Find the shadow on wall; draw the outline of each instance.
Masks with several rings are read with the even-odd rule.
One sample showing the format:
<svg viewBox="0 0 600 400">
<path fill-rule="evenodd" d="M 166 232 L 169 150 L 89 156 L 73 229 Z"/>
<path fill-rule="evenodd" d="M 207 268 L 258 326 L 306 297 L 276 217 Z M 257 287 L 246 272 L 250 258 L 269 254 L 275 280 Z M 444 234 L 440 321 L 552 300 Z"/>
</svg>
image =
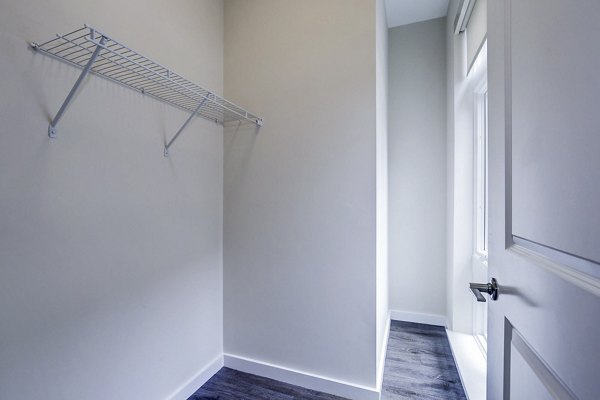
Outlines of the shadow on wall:
<svg viewBox="0 0 600 400">
<path fill-rule="evenodd" d="M 224 177 L 230 183 L 234 183 L 234 188 L 237 188 L 239 183 L 243 181 L 249 163 L 253 153 L 257 137 L 260 133 L 260 127 L 255 124 L 245 123 L 240 122 L 224 127 L 224 141 L 223 145 L 224 157 L 224 168 L 227 172 Z M 225 200 L 228 198 L 225 195 Z"/>
</svg>

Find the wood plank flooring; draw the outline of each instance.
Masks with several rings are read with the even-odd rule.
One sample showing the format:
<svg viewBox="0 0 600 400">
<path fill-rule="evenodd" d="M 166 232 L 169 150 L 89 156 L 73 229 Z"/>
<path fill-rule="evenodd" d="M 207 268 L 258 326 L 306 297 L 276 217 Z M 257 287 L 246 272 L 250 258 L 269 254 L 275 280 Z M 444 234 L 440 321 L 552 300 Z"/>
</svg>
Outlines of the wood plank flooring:
<svg viewBox="0 0 600 400">
<path fill-rule="evenodd" d="M 323 393 L 274 380 L 245 373 L 228 368 L 223 368 L 216 374 L 195 393 L 187 400 L 252 400 L 256 399 L 261 400 L 289 400 L 304 399 L 327 400 L 344 400 L 343 398 Z"/>
<path fill-rule="evenodd" d="M 392 321 L 390 329 L 382 390 L 382 400 L 403 399 L 459 400 L 465 400 L 466 398 L 451 351 L 447 336 L 444 328 L 435 326 L 396 321 Z"/>
<path fill-rule="evenodd" d="M 466 400 L 445 331 L 442 327 L 396 321 L 392 321 L 390 330 L 382 391 L 382 400 L 411 399 L 450 400 Z M 187 400 L 299 400 L 303 399 L 326 400 L 345 400 L 340 397 L 318 392 L 304 388 L 226 368 L 223 368 Z"/>
</svg>

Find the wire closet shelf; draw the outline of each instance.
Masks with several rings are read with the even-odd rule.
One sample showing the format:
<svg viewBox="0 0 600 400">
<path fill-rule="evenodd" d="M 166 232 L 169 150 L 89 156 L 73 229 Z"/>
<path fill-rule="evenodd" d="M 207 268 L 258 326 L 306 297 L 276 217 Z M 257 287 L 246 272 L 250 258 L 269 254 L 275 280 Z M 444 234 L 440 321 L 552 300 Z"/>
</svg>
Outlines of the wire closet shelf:
<svg viewBox="0 0 600 400">
<path fill-rule="evenodd" d="M 82 69 L 81 75 L 57 114 L 50 124 L 48 131 L 50 137 L 56 137 L 56 125 L 87 73 L 98 75 L 191 113 L 188 119 L 173 138 L 165 147 L 165 156 L 170 146 L 195 115 L 215 122 L 222 125 L 232 122 L 249 122 L 262 127 L 263 119 L 184 78 L 171 70 L 131 49 L 92 27 L 86 25 L 64 35 L 57 34 L 55 38 L 40 44 L 31 43 L 33 49 Z"/>
</svg>

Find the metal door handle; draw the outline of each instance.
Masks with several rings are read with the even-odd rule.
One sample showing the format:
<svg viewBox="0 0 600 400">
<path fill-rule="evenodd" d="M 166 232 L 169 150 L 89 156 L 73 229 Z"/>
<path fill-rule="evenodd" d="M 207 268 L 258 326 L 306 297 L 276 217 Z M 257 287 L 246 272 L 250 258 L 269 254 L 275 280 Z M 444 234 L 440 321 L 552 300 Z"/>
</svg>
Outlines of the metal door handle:
<svg viewBox="0 0 600 400">
<path fill-rule="evenodd" d="M 486 300 L 482 293 L 487 293 L 494 301 L 498 299 L 498 285 L 496 279 L 492 278 L 490 283 L 485 284 L 473 283 L 469 284 L 471 290 L 475 296 L 478 302 L 486 302 Z"/>
</svg>

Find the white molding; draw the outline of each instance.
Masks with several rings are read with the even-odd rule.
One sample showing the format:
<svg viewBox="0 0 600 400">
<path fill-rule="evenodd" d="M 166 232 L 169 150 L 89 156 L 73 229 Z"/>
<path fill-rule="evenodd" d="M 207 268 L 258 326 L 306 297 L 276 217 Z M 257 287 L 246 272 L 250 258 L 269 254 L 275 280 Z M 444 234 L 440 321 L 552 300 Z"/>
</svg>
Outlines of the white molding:
<svg viewBox="0 0 600 400">
<path fill-rule="evenodd" d="M 170 395 L 166 400 L 186 400 L 194 393 L 215 374 L 224 366 L 224 359 L 223 355 L 220 355 L 206 365 L 199 371 Z"/>
<path fill-rule="evenodd" d="M 507 319 L 505 319 L 505 325 L 509 325 L 511 332 L 509 333 L 511 346 L 507 346 L 505 353 L 507 352 L 508 358 L 512 359 L 513 348 L 519 353 L 546 389 L 551 393 L 553 398 L 568 400 L 574 400 L 578 398 L 566 384 L 561 379 L 556 373 L 544 360 L 529 344 Z"/>
<path fill-rule="evenodd" d="M 465 394 L 468 400 L 486 400 L 486 384 L 487 366 L 485 358 L 478 345 L 475 337 L 468 334 L 452 331 L 446 328 L 446 331 L 452 352 L 453 357 L 462 383 Z"/>
<path fill-rule="evenodd" d="M 419 313 L 397 310 L 391 310 L 391 318 L 392 320 L 426 324 L 431 325 L 446 327 L 447 325 L 447 320 L 446 316 L 433 314 L 423 313 Z"/>
<path fill-rule="evenodd" d="M 380 400 L 380 392 L 375 388 L 343 381 L 293 369 L 269 363 L 240 356 L 224 353 L 224 363 L 225 367 L 291 384 L 318 391 L 356 400 Z"/>
<path fill-rule="evenodd" d="M 534 262 L 538 265 L 579 287 L 597 296 L 600 296 L 600 279 L 584 272 L 591 271 L 599 266 L 591 261 L 579 259 L 575 256 L 570 255 L 553 249 L 545 249 L 543 245 L 536 244 L 525 239 L 514 237 L 514 244 L 508 249 L 515 253 Z"/>
<path fill-rule="evenodd" d="M 377 375 L 377 391 L 381 393 L 384 374 L 385 366 L 385 362 L 387 354 L 388 343 L 389 339 L 391 324 L 391 312 L 388 312 L 385 332 L 384 335 L 378 368 Z"/>
</svg>

